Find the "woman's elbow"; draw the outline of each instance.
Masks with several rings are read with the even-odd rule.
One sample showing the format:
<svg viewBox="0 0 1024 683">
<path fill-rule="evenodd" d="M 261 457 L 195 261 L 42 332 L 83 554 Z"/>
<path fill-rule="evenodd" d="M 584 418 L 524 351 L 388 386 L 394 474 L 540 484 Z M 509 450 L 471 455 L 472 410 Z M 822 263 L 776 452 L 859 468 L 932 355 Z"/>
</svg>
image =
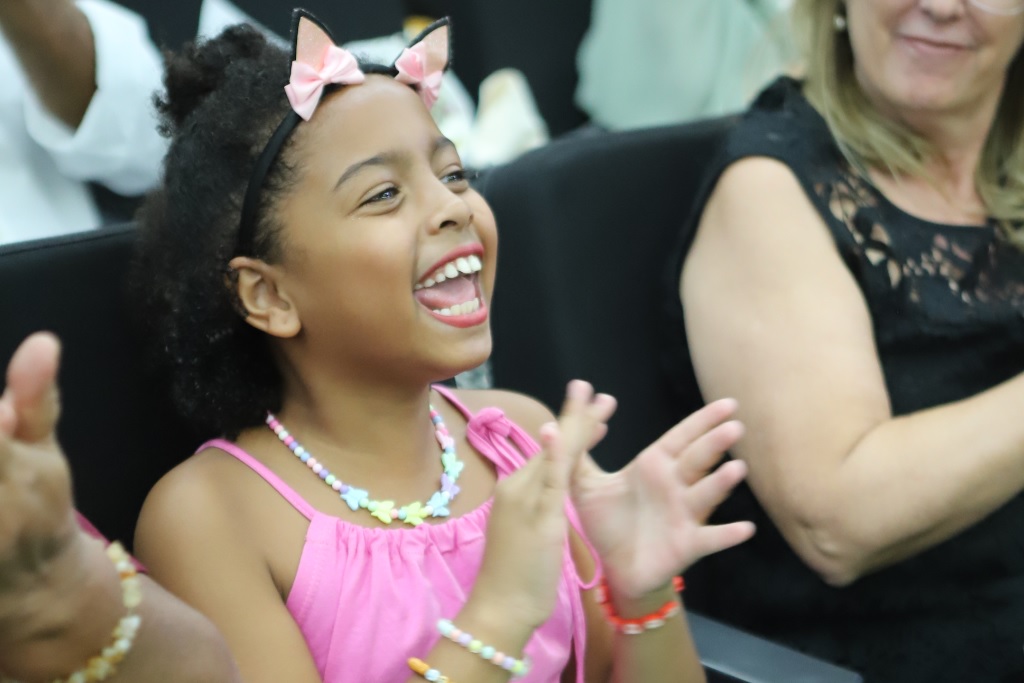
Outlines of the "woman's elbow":
<svg viewBox="0 0 1024 683">
<path fill-rule="evenodd" d="M 865 574 L 872 551 L 870 545 L 863 542 L 843 519 L 832 514 L 827 516 L 803 514 L 791 526 L 793 532 L 784 534 L 798 557 L 828 585 L 837 588 L 843 588 L 852 584 Z"/>
</svg>

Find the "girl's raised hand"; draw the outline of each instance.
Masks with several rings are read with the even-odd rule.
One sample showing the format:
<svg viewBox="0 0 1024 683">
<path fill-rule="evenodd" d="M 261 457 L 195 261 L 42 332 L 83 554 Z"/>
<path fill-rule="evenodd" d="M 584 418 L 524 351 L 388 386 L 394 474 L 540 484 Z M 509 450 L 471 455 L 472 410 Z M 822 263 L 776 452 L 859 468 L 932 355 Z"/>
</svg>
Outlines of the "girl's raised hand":
<svg viewBox="0 0 1024 683">
<path fill-rule="evenodd" d="M 606 395 L 594 396 L 588 383 L 571 383 L 558 422 L 542 425 L 540 433 L 543 450 L 521 469 L 498 483 L 487 532 L 487 545 L 476 589 L 507 601 L 501 608 L 508 614 L 514 614 L 534 628 L 546 620 L 554 607 L 564 556 L 568 525 L 565 509 L 572 475 L 584 453 L 605 431 L 605 424 L 615 410 L 615 401 Z"/>
<path fill-rule="evenodd" d="M 753 536 L 753 523 L 740 522 L 719 526 L 705 526 L 709 516 L 746 474 L 745 463 L 733 460 L 712 471 L 724 453 L 743 435 L 742 424 L 732 419 L 738 404 L 729 398 L 710 403 L 675 426 L 636 457 L 628 466 L 615 473 L 605 473 L 586 453 L 579 459 L 572 475 L 571 494 L 584 530 L 601 558 L 610 587 L 626 599 L 637 599 L 663 586 L 702 557 L 738 544 Z"/>
</svg>

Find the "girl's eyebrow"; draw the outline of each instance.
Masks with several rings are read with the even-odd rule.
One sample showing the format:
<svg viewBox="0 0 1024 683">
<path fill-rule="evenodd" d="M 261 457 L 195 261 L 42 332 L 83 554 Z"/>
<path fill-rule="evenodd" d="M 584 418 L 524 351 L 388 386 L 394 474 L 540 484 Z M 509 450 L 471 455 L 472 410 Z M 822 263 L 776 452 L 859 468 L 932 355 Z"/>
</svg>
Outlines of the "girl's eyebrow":
<svg viewBox="0 0 1024 683">
<path fill-rule="evenodd" d="M 332 191 L 336 191 L 344 183 L 368 167 L 392 165 L 400 163 L 407 156 L 404 152 L 390 151 L 376 155 L 355 163 L 350 166 L 341 174 Z M 438 136 L 432 143 L 429 156 L 434 157 L 441 149 L 455 148 L 454 142 L 444 136 Z"/>
<path fill-rule="evenodd" d="M 404 155 L 398 152 L 391 151 L 376 155 L 355 163 L 348 167 L 340 176 L 332 191 L 336 191 L 344 183 L 368 167 L 393 165 L 399 162 Z"/>
</svg>

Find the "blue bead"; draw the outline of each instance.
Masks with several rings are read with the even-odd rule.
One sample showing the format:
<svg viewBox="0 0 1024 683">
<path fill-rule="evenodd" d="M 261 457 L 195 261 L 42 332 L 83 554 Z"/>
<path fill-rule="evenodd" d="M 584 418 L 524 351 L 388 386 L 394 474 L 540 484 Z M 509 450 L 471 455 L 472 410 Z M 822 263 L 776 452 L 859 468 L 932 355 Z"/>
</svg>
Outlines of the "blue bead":
<svg viewBox="0 0 1024 683">
<path fill-rule="evenodd" d="M 435 669 L 428 669 L 424 674 L 424 678 L 428 681 L 437 682 L 440 678 L 440 672 Z"/>
<path fill-rule="evenodd" d="M 304 463 L 308 461 L 310 457 L 310 455 L 309 454 L 304 452 L 299 456 L 301 461 Z"/>
<path fill-rule="evenodd" d="M 480 652 L 480 656 L 485 659 L 489 660 L 493 658 L 496 652 L 495 648 L 491 646 L 484 646 Z"/>
<path fill-rule="evenodd" d="M 447 637 L 454 627 L 452 621 L 445 619 L 440 619 L 437 625 L 439 631 L 443 636 Z"/>
</svg>

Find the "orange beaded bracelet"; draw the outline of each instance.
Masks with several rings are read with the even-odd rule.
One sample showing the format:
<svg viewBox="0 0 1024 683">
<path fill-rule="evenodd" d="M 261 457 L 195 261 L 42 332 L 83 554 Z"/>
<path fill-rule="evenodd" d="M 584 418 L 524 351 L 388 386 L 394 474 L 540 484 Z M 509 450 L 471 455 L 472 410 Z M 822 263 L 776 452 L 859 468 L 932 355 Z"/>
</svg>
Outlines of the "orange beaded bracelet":
<svg viewBox="0 0 1024 683">
<path fill-rule="evenodd" d="M 616 613 L 611 603 L 607 581 L 603 577 L 598 587 L 597 602 L 602 605 L 607 619 L 615 628 L 618 632 L 628 635 L 636 635 L 659 628 L 664 625 L 666 620 L 680 612 L 680 607 L 676 599 L 670 600 L 653 613 L 637 618 L 624 618 Z M 673 580 L 672 585 L 674 590 L 677 594 L 682 591 L 685 585 L 683 579 L 677 576 Z"/>
<path fill-rule="evenodd" d="M 412 671 L 428 681 L 440 683 L 455 683 L 445 676 L 425 662 L 417 658 L 408 658 L 408 666 Z"/>
</svg>

